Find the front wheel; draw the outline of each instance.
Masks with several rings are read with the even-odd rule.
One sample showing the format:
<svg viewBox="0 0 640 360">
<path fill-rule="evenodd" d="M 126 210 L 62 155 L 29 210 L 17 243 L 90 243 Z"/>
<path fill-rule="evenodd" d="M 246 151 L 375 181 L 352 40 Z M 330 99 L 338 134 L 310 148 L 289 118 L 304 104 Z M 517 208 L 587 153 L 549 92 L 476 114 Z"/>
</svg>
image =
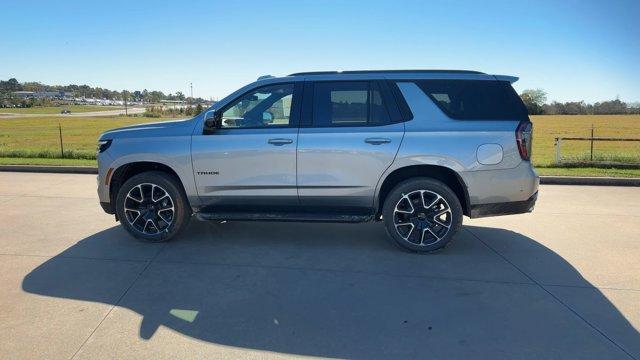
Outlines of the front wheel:
<svg viewBox="0 0 640 360">
<path fill-rule="evenodd" d="M 119 190 L 116 201 L 116 211 L 122 225 L 129 233 L 139 239 L 152 242 L 159 242 L 168 240 L 180 232 L 187 224 L 190 218 L 191 210 L 185 195 L 175 178 L 163 172 L 152 171 L 139 174 L 132 177 L 125 182 Z"/>
<path fill-rule="evenodd" d="M 407 180 L 397 185 L 386 198 L 383 207 L 383 218 L 388 235 L 398 245 L 405 249 L 417 252 L 432 252 L 444 248 L 451 240 L 461 226 L 463 212 L 459 199 L 451 189 L 443 183 L 437 180 L 429 178 L 416 178 Z"/>
</svg>

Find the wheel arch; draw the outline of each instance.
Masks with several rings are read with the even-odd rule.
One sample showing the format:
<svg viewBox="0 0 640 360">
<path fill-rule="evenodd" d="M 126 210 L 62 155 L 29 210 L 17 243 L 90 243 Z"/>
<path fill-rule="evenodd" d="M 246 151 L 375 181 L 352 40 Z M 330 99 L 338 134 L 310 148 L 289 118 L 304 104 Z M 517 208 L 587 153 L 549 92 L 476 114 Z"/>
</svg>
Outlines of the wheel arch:
<svg viewBox="0 0 640 360">
<path fill-rule="evenodd" d="M 184 185 L 180 177 L 176 171 L 168 165 L 157 162 L 149 161 L 137 161 L 135 162 L 125 163 L 115 169 L 109 183 L 109 187 L 110 203 L 115 207 L 116 198 L 120 188 L 127 180 L 134 176 L 144 172 L 153 171 L 157 171 L 165 173 L 175 178 L 183 194 L 186 194 Z M 186 201 L 189 202 L 188 197 L 185 196 Z"/>
<path fill-rule="evenodd" d="M 461 204 L 464 215 L 469 215 L 469 196 L 467 187 L 464 181 L 456 171 L 450 168 L 444 166 L 425 164 L 420 165 L 409 165 L 396 169 L 387 175 L 382 183 L 377 194 L 375 206 L 377 219 L 382 214 L 382 209 L 386 197 L 397 184 L 408 179 L 418 177 L 429 177 L 441 181 L 445 184 L 450 187 L 452 191 L 456 194 Z"/>
</svg>

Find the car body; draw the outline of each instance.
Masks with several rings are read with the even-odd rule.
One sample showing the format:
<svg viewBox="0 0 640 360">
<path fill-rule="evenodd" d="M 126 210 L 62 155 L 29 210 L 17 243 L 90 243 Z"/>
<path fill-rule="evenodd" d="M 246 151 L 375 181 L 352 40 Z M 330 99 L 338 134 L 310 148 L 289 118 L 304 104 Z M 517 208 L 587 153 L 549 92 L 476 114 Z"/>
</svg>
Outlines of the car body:
<svg viewBox="0 0 640 360">
<path fill-rule="evenodd" d="M 389 214 L 397 222 L 386 230 L 402 227 L 421 230 L 423 237 L 430 236 L 428 224 L 447 228 L 447 242 L 440 239 L 430 246 L 398 244 L 414 251 L 433 251 L 447 244 L 463 214 L 472 217 L 522 213 L 532 210 L 536 200 L 539 180 L 529 160 L 531 151 L 531 125 L 524 106 L 510 84 L 518 78 L 469 71 L 439 70 L 361 71 L 300 73 L 282 77 L 264 77 L 234 92 L 192 119 L 129 126 L 108 131 L 100 136 L 98 188 L 99 199 L 106 212 L 130 219 L 136 212 L 117 211 L 118 195 L 123 185 L 134 176 L 147 172 L 165 173 L 181 192 L 170 198 L 183 197 L 186 213 L 210 220 L 267 220 L 359 222 L 385 220 L 385 203 L 391 195 L 400 197 Z M 451 211 L 439 220 L 425 208 L 431 195 L 443 203 L 436 206 L 441 210 L 448 207 Z M 135 205 L 149 190 L 153 201 L 155 188 L 139 188 L 122 200 Z M 411 180 L 422 180 L 422 187 L 408 197 L 398 188 Z M 163 231 L 150 224 L 159 233 L 151 241 L 172 237 L 169 224 Z M 414 210 L 420 198 L 424 212 L 405 216 L 405 211 Z"/>
</svg>

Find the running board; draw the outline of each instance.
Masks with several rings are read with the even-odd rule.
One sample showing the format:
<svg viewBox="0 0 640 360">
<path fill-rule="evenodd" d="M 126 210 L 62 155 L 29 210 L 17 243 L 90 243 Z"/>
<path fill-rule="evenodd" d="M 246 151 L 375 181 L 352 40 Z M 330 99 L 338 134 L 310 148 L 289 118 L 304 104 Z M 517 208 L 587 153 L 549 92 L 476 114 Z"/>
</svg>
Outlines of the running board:
<svg viewBox="0 0 640 360">
<path fill-rule="evenodd" d="M 333 223 L 337 222 L 342 223 L 356 223 L 369 222 L 373 220 L 374 216 L 372 215 L 333 214 L 303 213 L 256 213 L 234 212 L 200 212 L 195 215 L 200 220 L 227 221 L 272 221 L 295 222 L 324 222 Z"/>
</svg>

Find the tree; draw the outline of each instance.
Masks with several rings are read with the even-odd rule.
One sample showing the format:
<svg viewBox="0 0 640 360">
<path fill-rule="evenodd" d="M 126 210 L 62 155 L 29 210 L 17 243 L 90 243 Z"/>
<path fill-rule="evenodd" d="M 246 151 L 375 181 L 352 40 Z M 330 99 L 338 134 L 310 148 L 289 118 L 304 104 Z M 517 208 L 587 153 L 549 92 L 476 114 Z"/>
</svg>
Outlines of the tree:
<svg viewBox="0 0 640 360">
<path fill-rule="evenodd" d="M 14 78 L 12 78 L 7 81 L 0 81 L 0 92 L 10 92 L 19 91 L 23 90 L 22 85 Z"/>
<path fill-rule="evenodd" d="M 520 96 L 524 103 L 527 108 L 529 114 L 534 115 L 541 114 L 543 111 L 543 106 L 547 100 L 547 95 L 545 91 L 541 89 L 528 89 L 521 92 Z"/>
<path fill-rule="evenodd" d="M 628 108 L 627 104 L 617 99 L 614 100 L 601 102 L 602 103 L 595 103 L 593 106 L 593 114 L 623 114 L 627 113 L 627 108 Z"/>
</svg>

